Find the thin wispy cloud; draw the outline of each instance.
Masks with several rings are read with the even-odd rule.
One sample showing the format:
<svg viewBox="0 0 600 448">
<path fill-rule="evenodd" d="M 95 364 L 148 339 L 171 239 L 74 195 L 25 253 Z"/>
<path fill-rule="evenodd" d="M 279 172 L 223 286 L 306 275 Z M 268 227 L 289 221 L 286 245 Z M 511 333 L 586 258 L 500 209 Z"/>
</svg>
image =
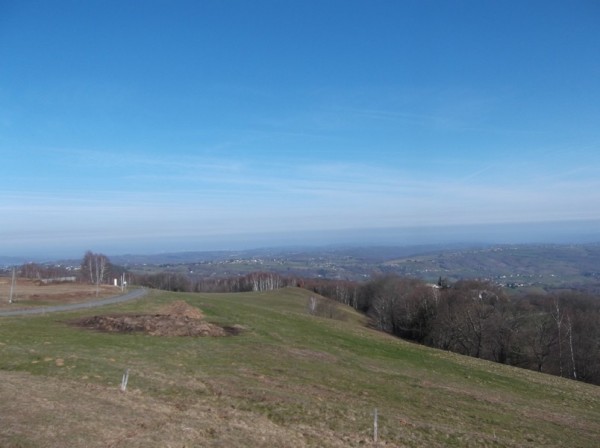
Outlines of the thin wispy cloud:
<svg viewBox="0 0 600 448">
<path fill-rule="evenodd" d="M 594 19 L 582 7 L 547 6 L 544 17 L 561 18 L 546 22 L 531 5 L 524 7 L 530 18 L 525 27 L 509 7 L 483 4 L 432 8 L 424 4 L 396 2 L 377 13 L 379 6 L 345 3 L 333 24 L 310 7 L 290 21 L 262 2 L 201 6 L 191 3 L 176 10 L 160 3 L 146 4 L 143 18 L 125 10 L 116 16 L 109 5 L 97 6 L 93 15 L 85 4 L 68 4 L 69 16 L 60 13 L 66 6 L 59 0 L 33 9 L 18 5 L 4 23 L 0 78 L 0 180 L 0 250 L 15 253 L 26 246 L 88 248 L 94 243 L 137 241 L 139 247 L 164 241 L 208 241 L 232 235 L 351 229 L 585 219 L 600 219 L 600 137 L 597 120 L 600 95 L 592 54 L 600 53 Z M 153 25 L 167 14 L 176 26 L 157 34 Z M 448 34 L 431 24 L 452 22 L 462 33 Z M 494 16 L 494 28 L 482 32 L 478 16 Z M 231 16 L 246 18 L 230 30 Z M 397 26 L 413 16 L 415 27 Z M 263 24 L 257 35 L 255 23 Z"/>
</svg>

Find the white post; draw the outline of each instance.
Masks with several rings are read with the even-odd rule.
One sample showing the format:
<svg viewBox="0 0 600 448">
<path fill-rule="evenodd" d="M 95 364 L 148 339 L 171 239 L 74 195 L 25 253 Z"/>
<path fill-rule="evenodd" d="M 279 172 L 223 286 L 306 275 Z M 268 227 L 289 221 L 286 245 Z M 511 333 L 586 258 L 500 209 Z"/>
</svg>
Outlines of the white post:
<svg viewBox="0 0 600 448">
<path fill-rule="evenodd" d="M 312 296 L 309 299 L 309 314 L 314 315 L 316 312 L 317 305 L 317 301 L 316 297 Z"/>
<path fill-rule="evenodd" d="M 373 437 L 374 443 L 377 443 L 378 441 L 378 411 L 376 407 L 373 414 L 374 418 L 373 429 Z"/>
<path fill-rule="evenodd" d="M 129 369 L 126 369 L 126 370 L 122 378 L 122 380 L 120 388 L 121 392 L 125 392 L 126 390 L 128 379 L 129 373 Z"/>
</svg>

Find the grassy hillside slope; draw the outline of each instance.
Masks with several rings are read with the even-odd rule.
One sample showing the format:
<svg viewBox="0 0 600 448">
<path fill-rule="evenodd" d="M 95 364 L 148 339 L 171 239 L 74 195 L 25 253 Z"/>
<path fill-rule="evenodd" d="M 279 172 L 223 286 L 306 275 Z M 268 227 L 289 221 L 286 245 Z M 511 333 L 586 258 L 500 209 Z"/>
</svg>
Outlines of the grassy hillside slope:
<svg viewBox="0 0 600 448">
<path fill-rule="evenodd" d="M 152 293 L 148 298 L 121 306 L 66 314 L 0 319 L 0 447 L 196 447 L 231 447 L 376 446 L 372 441 L 373 409 L 379 409 L 379 446 L 595 447 L 600 439 L 600 391 L 598 387 L 446 353 L 404 342 L 367 328 L 363 318 L 349 309 L 342 309 L 346 320 L 333 320 L 307 314 L 308 291 L 292 288 L 268 293 L 220 294 L 196 294 Z M 96 332 L 67 324 L 70 319 L 97 314 L 154 312 L 169 301 L 182 300 L 200 308 L 211 322 L 246 327 L 239 336 L 212 338 L 159 337 L 142 334 L 113 334 Z M 124 369 L 131 369 L 127 393 L 118 392 Z"/>
</svg>

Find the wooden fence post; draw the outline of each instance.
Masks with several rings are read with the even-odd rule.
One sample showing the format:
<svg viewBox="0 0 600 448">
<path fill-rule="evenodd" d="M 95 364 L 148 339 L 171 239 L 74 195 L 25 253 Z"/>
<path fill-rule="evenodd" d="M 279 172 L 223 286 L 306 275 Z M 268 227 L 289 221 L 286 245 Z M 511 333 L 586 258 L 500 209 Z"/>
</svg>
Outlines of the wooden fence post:
<svg viewBox="0 0 600 448">
<path fill-rule="evenodd" d="M 122 380 L 120 388 L 121 392 L 125 392 L 127 387 L 128 380 L 129 374 L 129 369 L 126 369 L 126 370 L 122 378 Z"/>
<path fill-rule="evenodd" d="M 375 408 L 373 414 L 374 418 L 373 427 L 373 437 L 374 443 L 377 443 L 378 441 L 378 412 L 377 408 Z"/>
</svg>

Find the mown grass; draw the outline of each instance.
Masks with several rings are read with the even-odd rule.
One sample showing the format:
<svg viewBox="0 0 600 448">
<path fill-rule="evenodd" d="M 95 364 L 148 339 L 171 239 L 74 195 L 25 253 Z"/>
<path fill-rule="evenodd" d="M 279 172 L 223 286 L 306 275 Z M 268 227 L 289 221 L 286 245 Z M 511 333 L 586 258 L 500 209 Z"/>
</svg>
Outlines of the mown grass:
<svg viewBox="0 0 600 448">
<path fill-rule="evenodd" d="M 380 446 L 533 446 L 596 446 L 600 436 L 600 391 L 597 387 L 442 352 L 402 341 L 368 328 L 364 317 L 349 309 L 343 309 L 343 321 L 308 315 L 306 308 L 309 291 L 291 288 L 267 293 L 221 294 L 178 294 L 153 292 L 148 298 L 123 305 L 82 312 L 0 320 L 0 373 L 16 372 L 34 382 L 40 379 L 69 385 L 58 399 L 75 404 L 79 398 L 69 389 L 96 388 L 100 396 L 115 396 L 125 368 L 131 369 L 127 397 L 131 406 L 148 406 L 147 399 L 169 408 L 169 418 L 195 428 L 194 438 L 178 431 L 171 432 L 150 426 L 130 432 L 149 446 L 247 446 L 251 439 L 256 446 L 358 446 L 372 444 L 372 410 L 379 409 Z M 143 334 L 108 334 L 75 327 L 67 323 L 80 316 L 118 312 L 153 312 L 169 301 L 182 299 L 201 309 L 210 321 L 226 325 L 244 325 L 242 335 L 218 338 L 155 337 Z M 0 445 L 16 439 L 24 446 L 59 446 L 60 438 L 38 437 L 45 427 L 41 424 L 25 432 L 0 431 Z M 78 428 L 61 428 L 73 446 L 106 446 L 101 437 L 90 440 L 77 433 Z M 227 432 L 198 410 L 200 405 L 208 408 L 230 427 Z M 253 439 L 252 421 L 259 421 L 273 438 Z M 99 417 L 93 407 L 78 412 L 92 420 Z M 135 446 L 132 438 L 120 445 L 115 441 L 112 446 Z M 57 445 L 45 444 L 41 440 L 55 440 Z M 29 418 L 26 409 L 20 418 Z M 0 387 L 0 403 L 4 398 Z"/>
</svg>

